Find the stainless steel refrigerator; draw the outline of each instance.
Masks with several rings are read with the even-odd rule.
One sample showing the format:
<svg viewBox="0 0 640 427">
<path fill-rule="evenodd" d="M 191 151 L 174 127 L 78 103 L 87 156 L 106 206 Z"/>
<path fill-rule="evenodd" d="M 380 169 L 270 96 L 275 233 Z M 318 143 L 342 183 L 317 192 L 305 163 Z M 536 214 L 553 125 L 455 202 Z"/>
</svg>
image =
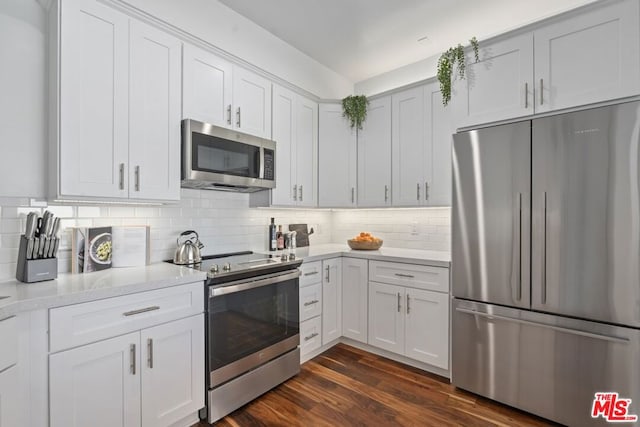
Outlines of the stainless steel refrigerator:
<svg viewBox="0 0 640 427">
<path fill-rule="evenodd" d="M 617 392 L 620 398 L 632 399 L 628 413 L 640 414 L 640 103 L 632 102 L 459 133 L 454 136 L 453 153 L 452 261 L 452 379 L 453 385 L 570 426 L 606 425 L 601 406 L 598 418 L 591 418 L 595 392 Z"/>
</svg>

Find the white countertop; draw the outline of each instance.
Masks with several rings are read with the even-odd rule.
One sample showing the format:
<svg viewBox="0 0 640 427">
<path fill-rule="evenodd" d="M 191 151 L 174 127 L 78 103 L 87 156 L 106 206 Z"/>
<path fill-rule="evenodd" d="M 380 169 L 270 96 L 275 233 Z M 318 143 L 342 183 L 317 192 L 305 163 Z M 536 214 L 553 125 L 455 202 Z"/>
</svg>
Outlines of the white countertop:
<svg viewBox="0 0 640 427">
<path fill-rule="evenodd" d="M 352 250 L 345 244 L 323 244 L 306 247 L 298 248 L 295 249 L 296 257 L 301 258 L 306 262 L 314 261 L 341 256 L 366 259 L 408 263 L 426 265 L 440 267 L 449 267 L 451 259 L 450 253 L 445 251 L 434 251 L 426 250 L 382 247 L 378 250 L 371 251 L 367 250 Z"/>
<path fill-rule="evenodd" d="M 24 283 L 14 280 L 0 283 L 0 296 L 10 296 L 0 300 L 0 319 L 19 312 L 67 305 L 173 286 L 206 280 L 206 273 L 186 267 L 182 267 L 167 263 L 159 263 L 143 267 L 113 268 L 97 272 L 82 274 L 72 274 L 66 273 L 60 274 L 56 280 L 34 283 Z"/>
</svg>

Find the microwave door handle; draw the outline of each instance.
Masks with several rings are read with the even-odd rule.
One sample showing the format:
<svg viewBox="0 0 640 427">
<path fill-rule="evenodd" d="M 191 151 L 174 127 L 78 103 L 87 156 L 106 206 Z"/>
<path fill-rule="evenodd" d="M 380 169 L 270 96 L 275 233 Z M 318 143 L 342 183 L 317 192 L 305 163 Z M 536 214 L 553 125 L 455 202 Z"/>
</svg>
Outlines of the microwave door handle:
<svg viewBox="0 0 640 427">
<path fill-rule="evenodd" d="M 259 157 L 259 177 L 260 179 L 264 179 L 264 170 L 265 156 L 264 147 L 260 146 Z"/>
</svg>

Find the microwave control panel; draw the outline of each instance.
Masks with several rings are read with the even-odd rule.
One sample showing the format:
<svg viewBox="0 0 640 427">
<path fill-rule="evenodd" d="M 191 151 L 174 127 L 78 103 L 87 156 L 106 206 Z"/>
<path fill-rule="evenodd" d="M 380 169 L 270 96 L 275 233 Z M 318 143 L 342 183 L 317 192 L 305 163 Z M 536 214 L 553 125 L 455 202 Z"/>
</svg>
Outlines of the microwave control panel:
<svg viewBox="0 0 640 427">
<path fill-rule="evenodd" d="M 275 162 L 275 155 L 274 150 L 264 149 L 264 175 L 263 179 L 268 180 L 274 180 Z"/>
</svg>

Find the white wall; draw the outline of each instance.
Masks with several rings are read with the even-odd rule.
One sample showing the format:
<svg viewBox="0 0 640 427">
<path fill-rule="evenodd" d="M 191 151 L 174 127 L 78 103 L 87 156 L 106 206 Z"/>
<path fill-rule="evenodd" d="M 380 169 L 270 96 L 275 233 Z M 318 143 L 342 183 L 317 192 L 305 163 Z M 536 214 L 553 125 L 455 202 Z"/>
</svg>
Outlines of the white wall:
<svg viewBox="0 0 640 427">
<path fill-rule="evenodd" d="M 47 146 L 46 139 L 47 124 L 46 67 L 46 13 L 35 0 L 0 0 L 0 7 L 0 196 L 45 196 L 45 186 Z"/>
<path fill-rule="evenodd" d="M 354 93 L 370 96 L 423 80 L 435 77 L 437 72 L 437 64 L 440 54 L 399 68 L 356 83 L 354 87 Z"/>
<path fill-rule="evenodd" d="M 353 90 L 353 83 L 303 53 L 216 0 L 123 0 L 126 2 L 166 22 L 182 29 L 250 63 L 324 99 L 339 99 L 351 94 Z"/>
</svg>

